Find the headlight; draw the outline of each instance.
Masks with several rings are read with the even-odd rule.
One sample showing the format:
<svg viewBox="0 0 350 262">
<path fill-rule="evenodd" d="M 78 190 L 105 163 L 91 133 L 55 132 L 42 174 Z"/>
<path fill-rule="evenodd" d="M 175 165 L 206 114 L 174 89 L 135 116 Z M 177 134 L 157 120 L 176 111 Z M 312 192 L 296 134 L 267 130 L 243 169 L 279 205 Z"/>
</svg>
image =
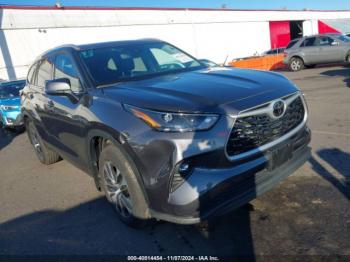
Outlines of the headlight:
<svg viewBox="0 0 350 262">
<path fill-rule="evenodd" d="M 19 109 L 19 106 L 12 106 L 6 105 L 2 105 L 0 106 L 2 110 L 6 111 L 15 110 Z"/>
<path fill-rule="evenodd" d="M 211 128 L 217 121 L 219 117 L 218 115 L 210 114 L 195 114 L 163 112 L 153 111 L 139 108 L 128 105 L 124 105 L 125 109 L 133 114 L 142 120 L 150 126 L 160 131 L 169 132 L 185 132 L 201 130 L 207 130 Z"/>
</svg>

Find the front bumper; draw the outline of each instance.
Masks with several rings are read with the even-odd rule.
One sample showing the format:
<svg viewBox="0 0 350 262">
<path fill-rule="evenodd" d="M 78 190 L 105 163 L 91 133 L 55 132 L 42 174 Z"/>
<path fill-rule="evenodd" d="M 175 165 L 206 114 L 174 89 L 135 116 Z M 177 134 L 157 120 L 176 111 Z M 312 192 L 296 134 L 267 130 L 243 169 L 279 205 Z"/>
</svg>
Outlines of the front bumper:
<svg viewBox="0 0 350 262">
<path fill-rule="evenodd" d="M 173 192 L 169 194 L 168 200 L 167 213 L 159 212 L 151 210 L 153 217 L 172 222 L 183 224 L 190 224 L 197 223 L 206 218 L 224 214 L 252 200 L 270 189 L 295 171 L 307 161 L 310 156 L 311 150 L 307 145 L 311 139 L 311 134 L 309 129 L 306 127 L 283 143 L 293 144 L 293 152 L 292 156 L 289 160 L 273 170 L 269 170 L 271 160 L 268 152 L 262 152 L 258 155 L 247 160 L 239 162 L 223 168 L 210 168 L 200 167 L 194 168 L 190 176 L 186 178 L 185 182 Z"/>
</svg>

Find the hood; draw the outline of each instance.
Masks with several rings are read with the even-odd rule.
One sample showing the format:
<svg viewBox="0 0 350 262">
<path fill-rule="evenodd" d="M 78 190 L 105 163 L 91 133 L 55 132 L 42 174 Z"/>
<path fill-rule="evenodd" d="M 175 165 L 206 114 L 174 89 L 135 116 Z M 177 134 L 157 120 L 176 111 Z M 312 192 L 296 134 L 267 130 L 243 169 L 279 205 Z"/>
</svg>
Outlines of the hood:
<svg viewBox="0 0 350 262">
<path fill-rule="evenodd" d="M 155 77 L 148 79 L 122 83 L 104 88 L 105 94 L 113 99 L 117 99 L 124 103 L 144 108 L 162 111 L 179 112 L 226 113 L 230 113 L 239 111 L 270 101 L 297 91 L 298 89 L 285 77 L 280 74 L 264 71 L 237 69 L 233 69 L 221 67 L 193 71 Z"/>
<path fill-rule="evenodd" d="M 11 97 L 13 98 L 0 99 L 0 105 L 7 105 L 20 106 L 20 103 L 21 101 L 19 97 Z"/>
</svg>

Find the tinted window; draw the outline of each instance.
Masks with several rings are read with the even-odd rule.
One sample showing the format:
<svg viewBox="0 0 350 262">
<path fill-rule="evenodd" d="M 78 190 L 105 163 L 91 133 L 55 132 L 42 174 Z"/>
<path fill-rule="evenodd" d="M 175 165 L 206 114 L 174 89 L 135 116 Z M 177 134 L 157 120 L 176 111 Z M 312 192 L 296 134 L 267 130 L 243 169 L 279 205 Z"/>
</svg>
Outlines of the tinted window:
<svg viewBox="0 0 350 262">
<path fill-rule="evenodd" d="M 37 71 L 37 86 L 42 87 L 44 87 L 46 82 L 47 81 L 52 79 L 52 63 L 45 59 L 41 61 L 39 67 Z"/>
<path fill-rule="evenodd" d="M 60 54 L 56 56 L 55 63 L 54 79 L 65 78 L 69 79 L 70 80 L 71 88 L 72 92 L 78 93 L 78 92 L 82 91 L 82 89 L 78 75 L 78 74 L 73 64 L 71 57 L 65 54 Z"/>
<path fill-rule="evenodd" d="M 319 37 L 319 45 L 322 46 L 327 46 L 331 45 L 332 42 L 334 42 L 334 40 L 330 38 L 325 36 L 326 37 Z"/>
<path fill-rule="evenodd" d="M 150 76 L 156 74 L 187 70 L 202 66 L 198 61 L 174 47 L 168 44 L 160 42 L 156 42 L 152 43 L 135 44 L 115 46 L 100 48 L 84 50 L 79 53 L 91 76 L 95 81 L 97 85 L 101 85 L 121 81 L 119 80 L 134 79 L 140 77 Z"/>
<path fill-rule="evenodd" d="M 286 49 L 292 48 L 298 41 L 298 39 L 292 41 L 287 45 Z"/>
<path fill-rule="evenodd" d="M 305 39 L 305 40 L 302 45 L 302 46 L 306 47 L 315 46 L 316 44 L 316 37 L 313 37 L 309 38 Z"/>
<path fill-rule="evenodd" d="M 25 81 L 23 80 L 24 81 L 19 81 L 5 82 L 0 84 L 0 99 L 4 99 L 8 98 L 17 97 L 19 96 L 19 91 L 23 89 L 25 85 Z"/>
</svg>

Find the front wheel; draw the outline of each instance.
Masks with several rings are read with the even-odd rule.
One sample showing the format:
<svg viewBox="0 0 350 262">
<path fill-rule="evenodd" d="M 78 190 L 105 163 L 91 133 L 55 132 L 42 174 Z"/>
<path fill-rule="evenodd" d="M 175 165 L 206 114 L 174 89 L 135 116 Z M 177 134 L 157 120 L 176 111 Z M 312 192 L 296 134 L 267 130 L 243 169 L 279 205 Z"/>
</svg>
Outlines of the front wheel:
<svg viewBox="0 0 350 262">
<path fill-rule="evenodd" d="M 289 67 L 290 70 L 296 72 L 294 71 L 299 71 L 303 69 L 304 67 L 304 65 L 303 60 L 297 57 L 294 57 L 290 60 Z"/>
<path fill-rule="evenodd" d="M 100 183 L 108 201 L 114 206 L 120 220 L 129 226 L 134 227 L 139 227 L 145 225 L 145 215 L 147 212 L 147 206 L 138 182 L 129 162 L 121 150 L 114 145 L 110 144 L 105 147 L 102 151 L 99 158 L 99 175 Z M 136 218 L 136 210 L 141 211 L 143 219 Z"/>
</svg>

